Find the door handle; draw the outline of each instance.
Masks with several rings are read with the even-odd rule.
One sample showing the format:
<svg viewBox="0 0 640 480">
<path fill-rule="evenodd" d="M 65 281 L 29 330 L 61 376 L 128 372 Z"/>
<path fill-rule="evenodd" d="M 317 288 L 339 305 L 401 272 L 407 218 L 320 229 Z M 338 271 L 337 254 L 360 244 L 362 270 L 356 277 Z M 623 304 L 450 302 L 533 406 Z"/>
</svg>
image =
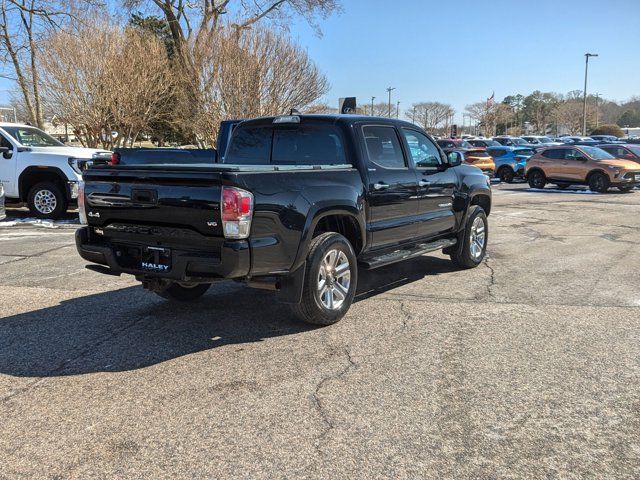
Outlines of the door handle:
<svg viewBox="0 0 640 480">
<path fill-rule="evenodd" d="M 418 186 L 421 187 L 427 187 L 431 185 L 433 183 L 425 180 L 421 180 L 418 182 Z"/>
<path fill-rule="evenodd" d="M 383 182 L 378 182 L 373 185 L 373 186 L 375 190 L 381 190 L 385 189 L 389 187 L 389 185 Z"/>
</svg>

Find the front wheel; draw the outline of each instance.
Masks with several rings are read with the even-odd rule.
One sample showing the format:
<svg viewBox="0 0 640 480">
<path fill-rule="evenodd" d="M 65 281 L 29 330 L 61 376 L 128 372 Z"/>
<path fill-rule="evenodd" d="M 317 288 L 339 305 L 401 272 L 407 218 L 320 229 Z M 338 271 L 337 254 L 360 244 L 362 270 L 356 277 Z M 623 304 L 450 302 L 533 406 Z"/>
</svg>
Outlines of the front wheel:
<svg viewBox="0 0 640 480">
<path fill-rule="evenodd" d="M 453 262 L 457 267 L 467 269 L 476 267 L 482 262 L 485 256 L 486 252 L 488 237 L 488 223 L 486 215 L 483 209 L 475 205 L 474 209 L 468 216 L 462 238 L 459 238 L 459 243 L 454 253 L 450 255 Z"/>
<path fill-rule="evenodd" d="M 202 284 L 188 284 L 176 282 L 171 282 L 167 287 L 162 290 L 155 292 L 160 296 L 166 299 L 181 301 L 192 301 L 204 295 L 209 288 L 211 284 L 206 283 Z"/>
<path fill-rule="evenodd" d="M 609 179 L 606 175 L 602 173 L 597 172 L 592 174 L 589 178 L 588 182 L 589 188 L 592 192 L 604 193 L 608 190 L 610 183 Z"/>
<path fill-rule="evenodd" d="M 332 232 L 326 232 L 313 239 L 308 254 L 301 303 L 291 306 L 294 315 L 301 320 L 308 323 L 318 325 L 328 325 L 336 323 L 346 314 L 354 299 L 357 285 L 357 262 L 355 253 L 349 241 L 342 235 Z"/>
<path fill-rule="evenodd" d="M 61 188 L 56 183 L 46 181 L 35 184 L 29 191 L 27 201 L 29 209 L 37 218 L 46 219 L 58 219 L 66 212 L 67 206 L 67 200 Z"/>
</svg>

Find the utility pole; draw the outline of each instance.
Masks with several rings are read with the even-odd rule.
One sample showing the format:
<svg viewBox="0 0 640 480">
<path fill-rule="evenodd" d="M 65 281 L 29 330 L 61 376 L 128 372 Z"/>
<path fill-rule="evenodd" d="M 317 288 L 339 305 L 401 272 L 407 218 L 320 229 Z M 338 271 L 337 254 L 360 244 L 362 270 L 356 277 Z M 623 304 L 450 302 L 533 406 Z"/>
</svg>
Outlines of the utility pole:
<svg viewBox="0 0 640 480">
<path fill-rule="evenodd" d="M 598 54 L 585 53 L 585 77 L 584 81 L 583 102 L 583 124 L 582 135 L 586 137 L 586 117 L 587 95 L 587 87 L 588 69 L 589 57 L 598 57 Z"/>
<path fill-rule="evenodd" d="M 397 100 L 396 109 L 396 119 L 400 118 L 399 117 L 399 111 L 400 103 L 402 102 L 398 101 Z"/>
<path fill-rule="evenodd" d="M 416 109 L 415 104 L 412 110 L 412 123 L 416 124 L 415 123 L 415 121 Z"/>
<path fill-rule="evenodd" d="M 388 99 L 389 97 L 388 104 L 388 117 L 391 118 L 391 92 L 397 88 L 394 87 L 389 87 L 385 90 L 388 92 Z"/>
<path fill-rule="evenodd" d="M 600 94 L 596 92 L 595 97 L 596 102 L 595 118 L 596 124 L 596 128 L 598 128 L 599 124 L 599 98 Z"/>
<path fill-rule="evenodd" d="M 371 116 L 374 116 L 374 101 L 376 97 L 374 96 L 372 96 L 371 99 Z"/>
</svg>

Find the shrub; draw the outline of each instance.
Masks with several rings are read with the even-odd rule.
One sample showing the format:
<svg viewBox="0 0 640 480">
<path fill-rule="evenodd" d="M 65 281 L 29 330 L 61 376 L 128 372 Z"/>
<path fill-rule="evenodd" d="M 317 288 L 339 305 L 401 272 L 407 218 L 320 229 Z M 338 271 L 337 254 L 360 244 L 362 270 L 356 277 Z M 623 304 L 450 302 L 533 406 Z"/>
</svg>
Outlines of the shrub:
<svg viewBox="0 0 640 480">
<path fill-rule="evenodd" d="M 612 135 L 620 138 L 625 136 L 625 134 L 621 128 L 617 125 L 612 125 L 608 124 L 606 125 L 602 125 L 598 127 L 591 131 L 591 135 Z"/>
</svg>

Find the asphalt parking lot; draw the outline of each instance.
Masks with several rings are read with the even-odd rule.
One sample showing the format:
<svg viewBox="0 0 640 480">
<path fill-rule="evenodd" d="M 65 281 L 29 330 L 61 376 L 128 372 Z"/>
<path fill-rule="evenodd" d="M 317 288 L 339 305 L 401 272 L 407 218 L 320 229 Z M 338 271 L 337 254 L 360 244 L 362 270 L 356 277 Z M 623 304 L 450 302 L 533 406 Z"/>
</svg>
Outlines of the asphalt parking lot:
<svg viewBox="0 0 640 480">
<path fill-rule="evenodd" d="M 474 271 L 455 271 L 446 257 L 436 254 L 362 275 L 357 301 L 342 322 L 327 328 L 311 328 L 292 320 L 286 308 L 273 302 L 271 294 L 234 284 L 215 285 L 200 302 L 175 305 L 145 291 L 129 278 L 106 277 L 86 270 L 73 245 L 73 224 L 52 228 L 28 225 L 0 226 L 0 478 L 640 478 L 640 193 L 591 194 L 583 190 L 531 192 L 525 185 L 495 186 L 488 260 Z M 10 219 L 25 215 L 10 211 Z"/>
</svg>

